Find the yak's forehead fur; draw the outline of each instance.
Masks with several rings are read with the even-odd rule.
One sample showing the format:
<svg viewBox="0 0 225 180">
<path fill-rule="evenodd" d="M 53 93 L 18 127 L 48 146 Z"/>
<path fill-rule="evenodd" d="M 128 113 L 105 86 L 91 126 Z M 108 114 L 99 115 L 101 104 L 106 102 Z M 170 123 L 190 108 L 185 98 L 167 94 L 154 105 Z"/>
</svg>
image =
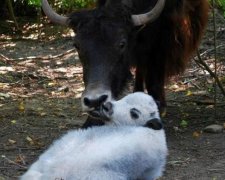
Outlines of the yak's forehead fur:
<svg viewBox="0 0 225 180">
<path fill-rule="evenodd" d="M 137 93 L 130 94 L 121 99 L 121 100 L 113 102 L 113 109 L 112 120 L 108 123 L 112 123 L 118 125 L 130 125 L 141 126 L 145 125 L 148 121 L 155 118 L 160 119 L 160 114 L 159 116 L 158 108 L 156 103 L 152 97 L 142 92 L 135 92 Z M 131 116 L 131 109 L 135 109 L 134 108 L 140 112 L 138 118 L 134 120 Z"/>
<path fill-rule="evenodd" d="M 85 10 L 73 13 L 70 16 L 70 26 L 71 26 L 76 30 L 83 26 L 87 28 L 87 26 L 95 26 L 90 29 L 86 29 L 84 30 L 87 32 L 93 31 L 97 28 L 109 25 L 114 25 L 112 24 L 120 25 L 120 23 L 126 25 L 132 26 L 131 17 L 131 13 L 129 9 L 125 6 L 119 3 L 115 3 L 117 4 L 115 4 L 111 6 L 96 7 L 98 8 L 90 10 Z M 95 31 L 96 34 L 99 31 Z"/>
</svg>

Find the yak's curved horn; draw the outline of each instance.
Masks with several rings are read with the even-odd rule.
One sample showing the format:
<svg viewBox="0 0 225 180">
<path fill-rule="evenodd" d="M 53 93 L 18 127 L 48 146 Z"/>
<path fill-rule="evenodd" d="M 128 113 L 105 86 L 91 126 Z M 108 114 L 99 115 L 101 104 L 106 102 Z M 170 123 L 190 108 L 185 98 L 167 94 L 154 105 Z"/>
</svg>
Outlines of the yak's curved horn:
<svg viewBox="0 0 225 180">
<path fill-rule="evenodd" d="M 132 15 L 132 20 L 135 26 L 137 26 L 144 25 L 144 24 L 152 22 L 158 18 L 163 10 L 165 5 L 166 0 L 158 0 L 154 8 L 150 11 L 144 14 L 134 15 Z"/>
<path fill-rule="evenodd" d="M 68 19 L 70 18 L 63 16 L 62 16 L 56 13 L 50 6 L 47 0 L 42 0 L 42 8 L 47 17 L 54 23 L 66 26 L 68 26 L 68 22 L 69 24 Z"/>
</svg>

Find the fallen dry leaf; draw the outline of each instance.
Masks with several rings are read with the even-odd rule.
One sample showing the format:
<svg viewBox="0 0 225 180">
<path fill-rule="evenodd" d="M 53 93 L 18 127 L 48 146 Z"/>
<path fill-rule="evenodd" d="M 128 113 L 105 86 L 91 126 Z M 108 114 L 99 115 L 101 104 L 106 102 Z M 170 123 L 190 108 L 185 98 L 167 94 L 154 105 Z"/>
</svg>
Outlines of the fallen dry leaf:
<svg viewBox="0 0 225 180">
<path fill-rule="evenodd" d="M 25 157 L 22 155 L 17 155 L 15 159 L 15 161 L 16 163 L 25 165 Z"/>
<path fill-rule="evenodd" d="M 195 131 L 195 133 L 194 131 L 192 135 L 193 137 L 194 138 L 199 138 L 201 136 L 201 132 Z"/>
<path fill-rule="evenodd" d="M 42 141 L 41 143 L 40 140 L 37 138 L 35 138 L 35 139 L 28 136 L 27 135 L 26 139 L 29 143 L 29 144 L 33 146 L 42 147 L 43 145 Z"/>
<path fill-rule="evenodd" d="M 40 114 L 41 117 L 46 116 L 47 113 L 43 112 L 41 113 Z"/>
<path fill-rule="evenodd" d="M 12 120 L 11 122 L 12 124 L 16 124 L 17 121 L 16 120 Z"/>
<path fill-rule="evenodd" d="M 49 82 L 48 85 L 50 87 L 56 86 L 57 84 L 57 82 L 53 81 L 54 82 Z"/>
<path fill-rule="evenodd" d="M 188 90 L 186 94 L 186 96 L 191 96 L 193 94 L 192 91 Z"/>
<path fill-rule="evenodd" d="M 15 140 L 9 139 L 8 138 L 8 142 L 11 144 L 15 144 L 17 142 Z"/>
<path fill-rule="evenodd" d="M 24 112 L 25 110 L 24 101 L 21 101 L 19 104 L 18 108 L 20 112 Z"/>
<path fill-rule="evenodd" d="M 167 112 L 165 109 L 162 113 L 161 111 L 161 117 L 164 118 L 166 116 Z"/>
<path fill-rule="evenodd" d="M 41 107 L 39 107 L 38 106 L 37 111 L 43 111 L 45 109 Z"/>
<path fill-rule="evenodd" d="M 34 143 L 33 139 L 31 137 L 27 136 L 26 139 L 30 144 L 31 145 L 35 144 Z"/>
</svg>

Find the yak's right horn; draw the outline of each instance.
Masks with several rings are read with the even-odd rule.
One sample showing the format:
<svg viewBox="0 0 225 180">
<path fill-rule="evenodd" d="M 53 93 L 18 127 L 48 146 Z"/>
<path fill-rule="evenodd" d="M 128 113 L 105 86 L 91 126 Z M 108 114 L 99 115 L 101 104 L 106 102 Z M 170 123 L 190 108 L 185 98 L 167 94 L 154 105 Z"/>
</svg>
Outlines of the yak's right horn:
<svg viewBox="0 0 225 180">
<path fill-rule="evenodd" d="M 68 19 L 70 18 L 63 16 L 62 16 L 58 14 L 52 9 L 47 0 L 42 0 L 42 8 L 47 17 L 51 20 L 51 22 L 62 25 L 67 26 L 68 26 L 68 22 L 69 24 Z"/>
<path fill-rule="evenodd" d="M 143 14 L 133 15 L 132 16 L 132 20 L 135 26 L 138 26 L 153 22 L 155 20 L 159 17 L 164 8 L 165 4 L 165 1 L 167 0 L 158 0 L 158 1 L 155 6 L 152 10 L 148 12 Z"/>
</svg>

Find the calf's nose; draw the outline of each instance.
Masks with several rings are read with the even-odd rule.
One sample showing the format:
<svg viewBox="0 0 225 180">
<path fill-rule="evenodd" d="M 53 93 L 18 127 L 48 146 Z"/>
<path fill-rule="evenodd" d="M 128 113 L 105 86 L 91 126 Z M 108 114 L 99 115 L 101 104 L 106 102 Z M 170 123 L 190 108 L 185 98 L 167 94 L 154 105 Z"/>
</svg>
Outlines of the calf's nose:
<svg viewBox="0 0 225 180">
<path fill-rule="evenodd" d="M 102 103 L 102 108 L 104 112 L 105 113 L 109 115 L 110 117 L 113 113 L 113 104 L 111 102 L 107 102 L 103 104 Z"/>
</svg>

